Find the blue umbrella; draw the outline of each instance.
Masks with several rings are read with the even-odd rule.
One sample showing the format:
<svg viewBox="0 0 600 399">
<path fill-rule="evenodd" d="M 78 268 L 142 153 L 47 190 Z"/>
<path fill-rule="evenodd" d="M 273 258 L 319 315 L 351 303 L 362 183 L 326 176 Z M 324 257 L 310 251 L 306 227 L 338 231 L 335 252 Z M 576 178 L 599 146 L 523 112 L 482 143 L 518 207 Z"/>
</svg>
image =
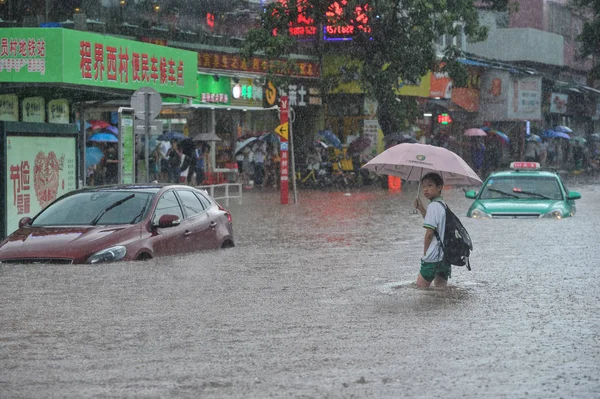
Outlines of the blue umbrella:
<svg viewBox="0 0 600 399">
<path fill-rule="evenodd" d="M 571 137 L 567 134 L 563 132 L 559 132 L 552 130 L 547 130 L 543 132 L 542 137 L 547 138 L 561 138 L 565 139 L 570 140 Z"/>
<path fill-rule="evenodd" d="M 329 130 L 323 130 L 318 132 L 318 136 L 323 137 L 324 141 L 333 146 L 339 149 L 342 149 L 342 145 L 340 139 L 334 134 Z"/>
<path fill-rule="evenodd" d="M 275 133 L 266 133 L 261 136 L 260 136 L 259 140 L 266 141 L 264 142 L 271 143 L 279 143 L 280 141 L 279 136 Z"/>
<path fill-rule="evenodd" d="M 183 134 L 183 133 L 175 131 L 172 131 L 168 132 L 164 132 L 159 137 L 158 135 L 157 140 L 164 141 L 169 141 L 173 139 L 178 140 L 182 140 L 188 137 Z"/>
<path fill-rule="evenodd" d="M 566 126 L 560 125 L 554 127 L 553 131 L 563 133 L 573 133 L 573 130 Z"/>
<path fill-rule="evenodd" d="M 527 136 L 527 141 L 535 141 L 539 143 L 543 142 L 542 141 L 542 140 L 538 135 L 534 134 Z"/>
<path fill-rule="evenodd" d="M 101 149 L 97 147 L 86 147 L 85 158 L 86 164 L 86 168 L 89 168 L 91 166 L 98 164 L 100 162 L 104 155 Z"/>
<path fill-rule="evenodd" d="M 120 140 L 114 135 L 110 133 L 96 133 L 89 138 L 88 141 L 97 142 L 109 142 L 116 143 Z"/>
<path fill-rule="evenodd" d="M 508 136 L 504 133 L 495 129 L 493 129 L 489 127 L 482 127 L 481 129 L 485 131 L 485 132 L 489 134 L 490 133 L 495 134 L 499 137 L 507 144 L 511 143 L 510 142 L 510 140 Z"/>
</svg>

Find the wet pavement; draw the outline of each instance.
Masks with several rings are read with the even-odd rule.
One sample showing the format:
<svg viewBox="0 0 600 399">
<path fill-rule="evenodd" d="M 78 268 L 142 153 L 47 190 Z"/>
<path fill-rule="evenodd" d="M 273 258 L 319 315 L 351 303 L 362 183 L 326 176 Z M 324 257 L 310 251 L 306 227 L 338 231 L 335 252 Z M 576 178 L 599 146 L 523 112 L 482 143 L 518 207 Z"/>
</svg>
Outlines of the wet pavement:
<svg viewBox="0 0 600 399">
<path fill-rule="evenodd" d="M 471 233 L 475 248 L 471 259 L 473 271 L 454 267 L 449 289 L 418 290 L 414 287 L 424 234 L 421 216 L 410 213 L 417 185 L 406 185 L 399 194 L 375 188 L 346 193 L 300 191 L 298 205 L 281 206 L 278 191 L 245 192 L 243 205 L 230 204 L 237 243 L 236 248 L 142 262 L 119 263 L 96 266 L 0 265 L 0 398 L 163 397 L 265 398 L 270 397 L 335 398 L 369 397 L 382 398 L 480 397 L 509 398 L 600 398 L 600 281 L 599 277 L 600 186 L 573 182 L 569 189 L 582 192 L 576 217 L 562 220 L 471 220 L 463 217 L 470 203 L 459 189 L 446 190 L 443 195 Z"/>
</svg>

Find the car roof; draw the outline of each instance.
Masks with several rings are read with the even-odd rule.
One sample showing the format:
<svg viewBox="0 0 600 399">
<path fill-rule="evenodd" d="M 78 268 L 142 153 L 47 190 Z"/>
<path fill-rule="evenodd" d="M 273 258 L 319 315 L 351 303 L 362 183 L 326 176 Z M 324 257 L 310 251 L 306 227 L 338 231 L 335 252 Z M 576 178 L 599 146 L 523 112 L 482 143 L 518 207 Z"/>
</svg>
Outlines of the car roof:
<svg viewBox="0 0 600 399">
<path fill-rule="evenodd" d="M 76 190 L 72 193 L 90 192 L 103 191 L 137 191 L 150 194 L 155 194 L 162 190 L 167 188 L 188 189 L 192 189 L 197 190 L 196 188 L 186 185 L 180 185 L 164 183 L 140 183 L 136 184 L 123 184 L 96 186 L 90 186 Z"/>
<path fill-rule="evenodd" d="M 490 174 L 489 178 L 496 177 L 513 177 L 517 176 L 540 177 L 558 177 L 557 173 L 551 171 L 543 170 L 514 170 L 510 169 L 512 170 L 507 170 L 495 172 Z"/>
</svg>

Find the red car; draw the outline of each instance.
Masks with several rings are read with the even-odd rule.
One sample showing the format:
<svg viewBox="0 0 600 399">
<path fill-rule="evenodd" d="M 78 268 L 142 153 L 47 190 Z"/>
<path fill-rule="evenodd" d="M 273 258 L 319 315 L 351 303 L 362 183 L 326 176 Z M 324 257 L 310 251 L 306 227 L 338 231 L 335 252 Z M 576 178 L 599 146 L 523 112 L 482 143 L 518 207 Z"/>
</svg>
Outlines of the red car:
<svg viewBox="0 0 600 399">
<path fill-rule="evenodd" d="M 204 191 L 189 186 L 150 184 L 146 185 L 126 185 L 95 187 L 76 190 L 62 196 L 32 218 L 26 217 L 20 220 L 18 229 L 0 243 L 0 263 L 52 263 L 56 264 L 87 263 L 92 264 L 117 261 L 141 260 L 202 250 L 233 247 L 234 243 L 231 214 L 220 205 Z"/>
</svg>

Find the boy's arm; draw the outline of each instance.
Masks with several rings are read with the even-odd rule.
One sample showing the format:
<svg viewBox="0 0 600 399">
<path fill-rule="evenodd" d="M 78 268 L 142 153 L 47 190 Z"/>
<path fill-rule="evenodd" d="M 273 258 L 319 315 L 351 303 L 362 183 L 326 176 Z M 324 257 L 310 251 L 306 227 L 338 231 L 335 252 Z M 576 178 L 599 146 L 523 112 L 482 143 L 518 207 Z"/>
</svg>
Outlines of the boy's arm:
<svg viewBox="0 0 600 399">
<path fill-rule="evenodd" d="M 426 255 L 428 249 L 432 241 L 434 235 L 434 231 L 432 228 L 426 227 L 425 229 L 426 231 L 424 239 L 424 255 Z"/>
</svg>

